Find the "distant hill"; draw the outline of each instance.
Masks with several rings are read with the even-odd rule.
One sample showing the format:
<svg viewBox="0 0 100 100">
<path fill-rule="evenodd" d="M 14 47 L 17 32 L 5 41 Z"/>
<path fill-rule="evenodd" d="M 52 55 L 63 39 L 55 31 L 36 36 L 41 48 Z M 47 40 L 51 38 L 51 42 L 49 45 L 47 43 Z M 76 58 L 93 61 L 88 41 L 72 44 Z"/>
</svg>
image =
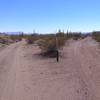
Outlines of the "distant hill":
<svg viewBox="0 0 100 100">
<path fill-rule="evenodd" d="M 20 34 L 24 32 L 22 32 L 5 32 L 8 34 Z"/>
</svg>

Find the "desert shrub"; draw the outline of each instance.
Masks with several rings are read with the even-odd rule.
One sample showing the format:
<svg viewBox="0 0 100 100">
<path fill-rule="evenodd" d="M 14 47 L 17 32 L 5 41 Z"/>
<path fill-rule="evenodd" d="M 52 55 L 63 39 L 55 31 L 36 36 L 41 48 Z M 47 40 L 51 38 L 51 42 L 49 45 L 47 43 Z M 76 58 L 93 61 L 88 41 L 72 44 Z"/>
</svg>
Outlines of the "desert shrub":
<svg viewBox="0 0 100 100">
<path fill-rule="evenodd" d="M 19 41 L 23 40 L 22 39 L 21 35 L 15 35 L 11 34 L 10 37 L 10 39 L 16 42 Z"/>
<path fill-rule="evenodd" d="M 65 45 L 66 38 L 64 32 L 58 32 L 57 34 L 58 44 L 58 48 L 59 48 Z"/>
<path fill-rule="evenodd" d="M 72 39 L 77 40 L 82 38 L 84 36 L 80 33 L 74 32 L 69 32 L 71 33 L 67 33 L 66 36 L 67 39 Z"/>
<path fill-rule="evenodd" d="M 42 51 L 42 53 L 41 51 L 42 55 L 52 57 L 56 57 L 57 50 L 62 47 L 65 43 L 65 39 L 64 34 L 63 32 L 58 32 L 56 35 L 52 35 L 48 34 L 50 35 L 46 35 L 40 36 L 43 38 L 41 39 L 45 41 L 41 43 L 43 44 L 41 46 L 39 45 Z"/>
<path fill-rule="evenodd" d="M 27 41 L 28 44 L 33 44 L 34 43 L 33 38 L 28 38 Z"/>
<path fill-rule="evenodd" d="M 0 39 L 0 43 L 5 44 L 7 43 L 7 40 L 2 38 Z"/>
<path fill-rule="evenodd" d="M 28 44 L 34 44 L 34 42 L 40 38 L 38 37 L 40 36 L 36 35 L 30 34 L 32 35 L 27 35 L 23 37 L 26 39 L 26 40 Z"/>
<path fill-rule="evenodd" d="M 65 45 L 66 40 L 73 38 L 75 40 L 77 40 L 84 37 L 81 36 L 84 36 L 80 33 L 73 32 L 65 34 L 66 33 L 60 31 L 60 30 L 55 34 L 44 34 L 30 35 L 26 36 L 27 40 L 28 45 L 29 44 L 33 44 L 33 43 L 37 44 L 40 48 L 41 49 L 41 53 L 42 55 L 55 57 L 56 55 L 56 51 L 58 50 Z"/>
<path fill-rule="evenodd" d="M 41 50 L 42 50 L 41 54 L 44 56 L 52 57 L 56 57 L 56 53 L 57 49 L 55 42 L 50 41 L 47 43 L 46 41 L 45 45 L 42 45 Z"/>
<path fill-rule="evenodd" d="M 93 32 L 92 34 L 92 38 L 96 40 L 98 42 L 100 42 L 100 32 Z"/>
<path fill-rule="evenodd" d="M 56 57 L 57 53 L 57 49 L 55 45 L 53 44 L 52 44 L 48 45 L 48 47 L 46 48 L 46 52 L 43 53 L 44 56 L 55 57 Z"/>
</svg>

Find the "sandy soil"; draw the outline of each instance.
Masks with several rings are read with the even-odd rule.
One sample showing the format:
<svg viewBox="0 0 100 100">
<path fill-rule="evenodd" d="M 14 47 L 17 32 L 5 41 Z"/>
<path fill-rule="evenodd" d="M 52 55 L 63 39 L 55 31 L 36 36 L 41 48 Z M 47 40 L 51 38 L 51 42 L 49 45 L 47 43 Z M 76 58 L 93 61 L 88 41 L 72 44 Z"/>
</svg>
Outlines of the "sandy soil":
<svg viewBox="0 0 100 100">
<path fill-rule="evenodd" d="M 62 51 L 62 56 L 59 63 L 56 62 L 56 59 L 47 58 L 43 58 L 36 53 L 40 52 L 40 51 L 38 47 L 30 45 L 31 46 L 27 46 L 24 41 L 17 43 L 11 45 L 7 47 L 0 51 L 0 100 L 100 100 L 100 50 L 98 47 L 97 43 L 89 37 L 83 40 L 73 41 L 68 41 Z"/>
</svg>

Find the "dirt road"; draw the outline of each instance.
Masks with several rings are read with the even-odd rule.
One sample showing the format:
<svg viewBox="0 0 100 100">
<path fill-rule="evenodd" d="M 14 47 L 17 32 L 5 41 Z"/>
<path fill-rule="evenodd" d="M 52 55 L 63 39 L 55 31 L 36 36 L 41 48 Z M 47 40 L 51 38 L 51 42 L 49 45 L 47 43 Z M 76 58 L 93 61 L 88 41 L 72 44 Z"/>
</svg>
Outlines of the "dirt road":
<svg viewBox="0 0 100 100">
<path fill-rule="evenodd" d="M 40 56 L 36 54 L 40 52 L 39 48 L 35 46 L 27 46 L 24 41 L 10 45 L 2 50 L 0 50 L 0 100 L 100 100 L 100 50 L 98 47 L 96 42 L 94 41 L 93 41 L 90 37 L 83 40 L 73 41 L 68 41 L 63 49 L 62 54 L 62 56 L 59 63 L 56 62 L 56 59 L 47 58 L 43 58 Z"/>
</svg>

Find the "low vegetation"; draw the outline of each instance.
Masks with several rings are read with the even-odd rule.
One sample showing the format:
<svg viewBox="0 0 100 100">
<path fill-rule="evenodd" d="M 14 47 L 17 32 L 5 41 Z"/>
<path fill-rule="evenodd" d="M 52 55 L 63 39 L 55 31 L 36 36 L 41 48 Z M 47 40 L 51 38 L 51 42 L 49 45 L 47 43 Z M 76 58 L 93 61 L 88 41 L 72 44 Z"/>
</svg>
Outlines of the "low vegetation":
<svg viewBox="0 0 100 100">
<path fill-rule="evenodd" d="M 55 34 L 41 34 L 43 35 L 39 34 L 34 34 L 26 37 L 28 45 L 29 44 L 33 44 L 33 43 L 37 44 L 40 48 L 42 52 L 40 53 L 45 56 L 55 57 L 56 55 L 56 51 L 63 47 L 65 44 L 65 43 L 67 40 L 72 38 L 72 39 L 76 40 L 86 37 L 80 33 L 65 33 L 60 31 L 62 30 L 60 30 Z"/>
<path fill-rule="evenodd" d="M 96 40 L 96 41 L 100 43 L 100 31 L 96 31 L 92 33 L 92 38 Z"/>
<path fill-rule="evenodd" d="M 72 39 L 76 40 L 85 38 L 87 36 L 85 35 L 84 35 L 79 32 L 80 33 L 74 32 L 69 32 L 65 33 L 60 30 L 56 33 L 54 34 L 36 34 L 38 33 L 30 34 L 26 34 L 22 33 L 18 34 L 13 34 L 7 35 L 9 34 L 4 34 L 0 35 L 1 36 L 3 37 L 0 37 L 0 43 L 5 44 L 7 44 L 17 42 L 22 40 L 23 38 L 26 39 L 27 43 L 30 44 L 35 44 L 39 46 L 41 50 L 41 54 L 44 56 L 46 56 L 55 57 L 56 55 L 56 51 L 63 47 L 68 39 Z"/>
</svg>

